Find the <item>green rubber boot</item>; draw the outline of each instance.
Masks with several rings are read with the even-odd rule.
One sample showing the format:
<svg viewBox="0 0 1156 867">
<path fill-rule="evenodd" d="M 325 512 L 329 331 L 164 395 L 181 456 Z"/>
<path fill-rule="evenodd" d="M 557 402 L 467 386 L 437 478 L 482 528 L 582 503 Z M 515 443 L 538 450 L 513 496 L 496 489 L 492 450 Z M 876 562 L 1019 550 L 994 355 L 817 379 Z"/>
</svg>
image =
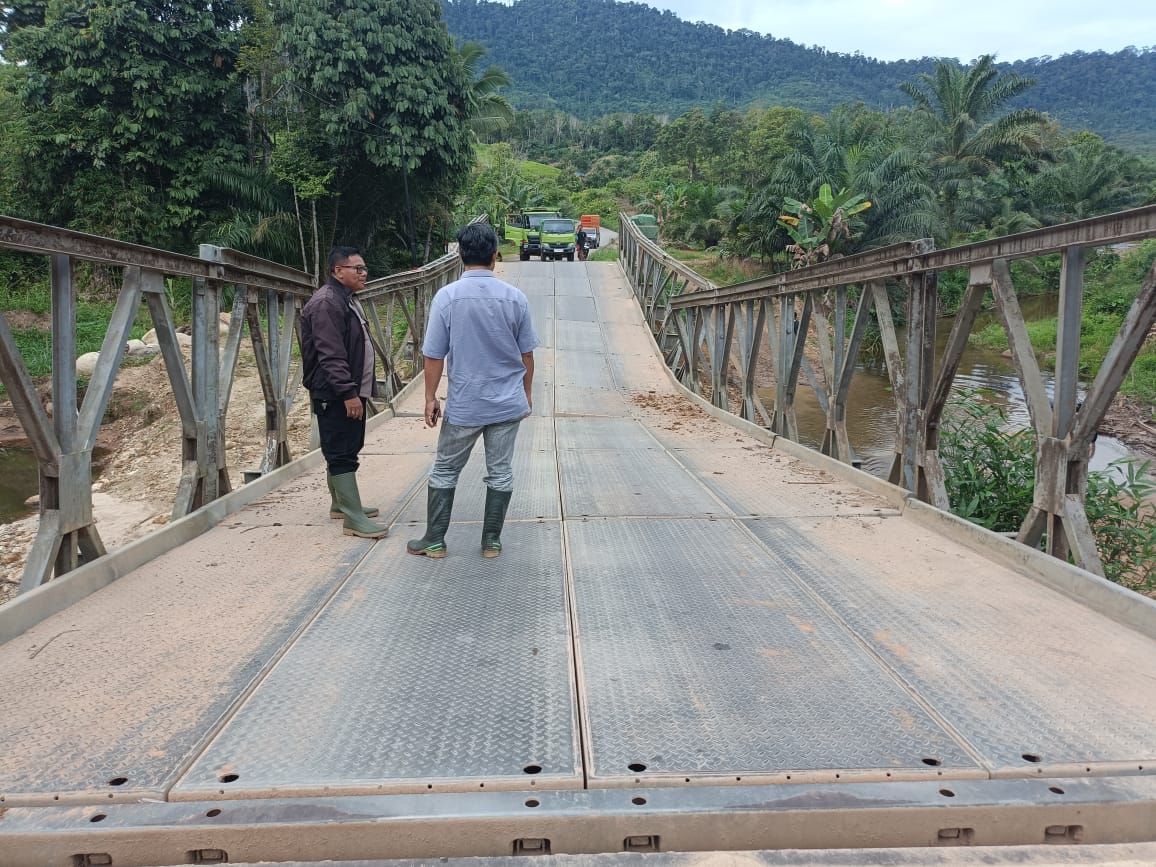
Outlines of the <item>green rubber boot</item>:
<svg viewBox="0 0 1156 867">
<path fill-rule="evenodd" d="M 512 491 L 498 491 L 487 487 L 484 515 L 481 547 L 483 558 L 494 558 L 500 556 L 502 548 L 500 538 Z"/>
<path fill-rule="evenodd" d="M 456 488 L 442 489 L 430 487 L 427 490 L 427 529 L 423 538 L 407 541 L 407 553 L 437 559 L 444 558 L 447 553 L 444 537 L 450 522 L 455 492 Z"/>
<path fill-rule="evenodd" d="M 342 533 L 346 535 L 372 539 L 379 539 L 388 535 L 388 528 L 371 521 L 366 516 L 361 502 L 355 473 L 347 473 L 331 477 L 335 498 L 339 509 L 344 517 Z"/>
<path fill-rule="evenodd" d="M 331 496 L 330 515 L 330 519 L 337 520 L 344 517 L 336 498 L 331 476 L 327 470 L 326 475 L 328 489 Z M 379 516 L 379 508 L 371 506 L 363 506 L 362 510 L 366 517 L 372 518 Z"/>
</svg>

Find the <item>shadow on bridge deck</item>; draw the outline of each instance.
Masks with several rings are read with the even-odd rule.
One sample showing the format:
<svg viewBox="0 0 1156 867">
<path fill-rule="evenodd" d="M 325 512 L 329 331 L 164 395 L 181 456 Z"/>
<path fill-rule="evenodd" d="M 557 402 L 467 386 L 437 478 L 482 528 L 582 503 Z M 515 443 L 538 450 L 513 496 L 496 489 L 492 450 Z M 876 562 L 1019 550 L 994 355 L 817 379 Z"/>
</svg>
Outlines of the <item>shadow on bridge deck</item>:
<svg viewBox="0 0 1156 867">
<path fill-rule="evenodd" d="M 231 800 L 245 800 L 251 825 L 256 804 L 299 803 L 296 816 L 350 815 L 347 796 L 520 792 L 477 809 L 426 800 L 407 814 L 512 815 L 530 805 L 524 793 L 630 789 L 633 802 L 554 802 L 561 813 L 598 812 L 623 839 L 623 816 L 651 800 L 669 815 L 820 808 L 817 830 L 745 832 L 745 847 L 823 839 L 839 845 L 933 845 L 946 827 L 973 843 L 1046 842 L 1048 833 L 1099 842 L 1151 838 L 1156 811 L 1156 642 L 902 515 L 902 498 L 874 495 L 702 412 L 671 383 L 617 265 L 517 263 L 502 271 L 529 294 L 539 334 L 534 414 L 520 430 L 514 495 L 500 560 L 479 557 L 484 464 L 477 454 L 463 475 L 444 561 L 408 557 L 403 544 L 424 522 L 424 481 L 436 440 L 420 423 L 421 394 L 413 393 L 371 434 L 362 458 L 361 488 L 393 526 L 378 543 L 344 537 L 329 519 L 321 470 L 303 476 L 1 647 L 0 842 L 57 839 L 67 832 L 191 824 L 211 843 L 208 821 Z M 831 811 L 867 804 L 915 809 L 891 833 L 885 819 L 855 820 L 844 833 L 831 829 Z M 387 848 L 389 853 L 496 854 L 489 825 L 479 825 L 474 848 Z M 143 816 L 141 801 L 199 802 L 199 812 Z M 1132 824 L 1112 817 L 1097 838 L 1088 804 L 1128 809 Z M 1011 814 L 1029 815 L 1032 831 L 1007 835 Z M 970 809 L 967 820 L 941 817 L 947 803 Z M 664 848 L 678 848 L 678 823 L 666 828 Z"/>
</svg>

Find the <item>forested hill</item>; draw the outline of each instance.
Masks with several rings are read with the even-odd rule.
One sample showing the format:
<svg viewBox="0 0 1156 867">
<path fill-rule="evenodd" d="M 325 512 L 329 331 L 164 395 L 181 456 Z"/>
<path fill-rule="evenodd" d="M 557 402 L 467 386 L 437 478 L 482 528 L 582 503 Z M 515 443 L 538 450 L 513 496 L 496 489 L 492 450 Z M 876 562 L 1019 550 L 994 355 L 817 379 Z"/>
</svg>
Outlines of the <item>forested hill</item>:
<svg viewBox="0 0 1156 867">
<path fill-rule="evenodd" d="M 861 101 L 880 110 L 910 103 L 897 85 L 934 66 L 931 58 L 886 63 L 858 55 L 839 54 L 748 31 L 728 31 L 712 25 L 686 22 L 674 15 L 642 4 L 599 0 L 517 0 L 511 5 L 483 0 L 442 0 L 449 31 L 458 39 L 478 41 L 488 48 L 487 60 L 504 68 L 515 80 L 509 96 L 518 108 L 556 108 L 585 117 L 620 111 L 677 115 L 694 106 L 721 102 L 729 106 L 784 104 L 822 113 L 844 102 Z M 1037 79 L 1038 83 L 1015 104 L 1046 111 L 1066 127 L 1095 131 L 1118 145 L 1156 151 L 1156 50 L 1084 53 L 1003 64 L 1001 68 Z"/>
</svg>

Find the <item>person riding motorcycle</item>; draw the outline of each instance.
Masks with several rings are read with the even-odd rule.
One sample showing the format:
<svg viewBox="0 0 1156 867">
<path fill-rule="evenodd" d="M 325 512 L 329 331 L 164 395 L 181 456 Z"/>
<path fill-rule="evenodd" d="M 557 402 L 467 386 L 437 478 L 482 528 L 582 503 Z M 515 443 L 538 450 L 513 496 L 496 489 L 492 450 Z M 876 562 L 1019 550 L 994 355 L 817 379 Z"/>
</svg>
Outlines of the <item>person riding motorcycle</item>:
<svg viewBox="0 0 1156 867">
<path fill-rule="evenodd" d="M 576 228 L 576 245 L 579 261 L 586 261 L 589 251 L 588 238 L 584 228 L 579 224 Z"/>
</svg>

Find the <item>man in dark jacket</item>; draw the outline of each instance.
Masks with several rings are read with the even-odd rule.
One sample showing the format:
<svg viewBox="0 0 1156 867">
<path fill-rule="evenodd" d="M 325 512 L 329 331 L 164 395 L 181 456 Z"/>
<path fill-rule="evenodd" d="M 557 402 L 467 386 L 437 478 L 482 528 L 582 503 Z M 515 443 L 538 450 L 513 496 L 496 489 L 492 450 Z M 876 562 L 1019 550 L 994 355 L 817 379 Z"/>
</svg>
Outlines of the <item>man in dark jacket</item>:
<svg viewBox="0 0 1156 867">
<path fill-rule="evenodd" d="M 375 539 L 387 536 L 387 528 L 368 519 L 379 514 L 376 508 L 362 506 L 356 479 L 359 453 L 364 444 L 366 400 L 376 394 L 375 357 L 366 320 L 356 293 L 365 289 L 368 270 L 359 251 L 352 247 L 334 247 L 329 256 L 329 278 L 306 303 L 301 313 L 301 341 L 304 385 L 308 388 L 317 421 L 321 448 L 327 463 L 327 478 L 331 496 L 330 517 L 343 519 L 343 534 Z"/>
</svg>

